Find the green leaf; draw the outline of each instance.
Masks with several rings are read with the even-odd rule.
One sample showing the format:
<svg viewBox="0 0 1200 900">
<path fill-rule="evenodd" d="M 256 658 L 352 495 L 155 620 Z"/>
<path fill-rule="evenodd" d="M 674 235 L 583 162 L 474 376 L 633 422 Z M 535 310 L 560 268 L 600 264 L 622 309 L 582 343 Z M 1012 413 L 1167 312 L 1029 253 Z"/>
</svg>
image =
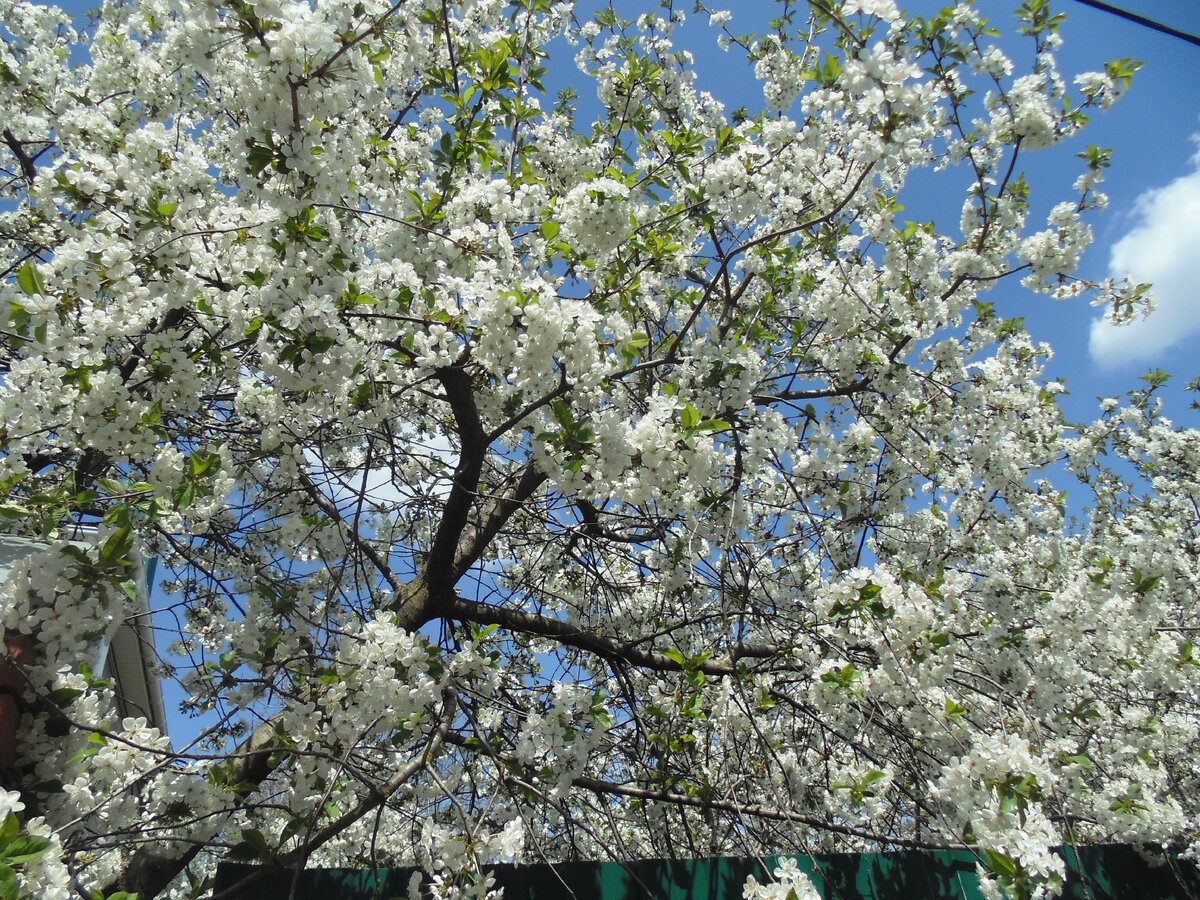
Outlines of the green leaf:
<svg viewBox="0 0 1200 900">
<path fill-rule="evenodd" d="M 35 261 L 31 259 L 25 262 L 17 272 L 17 281 L 20 288 L 26 295 L 33 296 L 45 293 L 45 286 Z"/>
<path fill-rule="evenodd" d="M 1067 755 L 1060 757 L 1060 761 L 1064 763 L 1072 763 L 1077 765 L 1087 771 L 1095 771 L 1095 765 L 1088 755 L 1083 753 L 1074 755 Z"/>
<path fill-rule="evenodd" d="M 19 896 L 18 880 L 17 873 L 9 866 L 5 864 L 0 864 L 0 900 L 18 900 Z"/>
<path fill-rule="evenodd" d="M 172 493 L 172 502 L 177 511 L 183 511 L 190 507 L 194 501 L 196 496 L 196 487 L 193 482 L 187 481 L 178 486 Z"/>
<path fill-rule="evenodd" d="M 0 517 L 8 519 L 20 519 L 29 516 L 32 512 L 26 507 L 18 503 L 6 502 L 0 504 Z"/>
<path fill-rule="evenodd" d="M 270 146 L 259 144 L 252 144 L 247 153 L 247 165 L 251 174 L 258 176 L 263 169 L 272 164 L 276 155 L 274 148 Z"/>
<path fill-rule="evenodd" d="M 557 398 L 552 401 L 551 406 L 552 411 L 555 417 L 564 430 L 569 432 L 574 429 L 574 421 L 569 406 L 562 400 Z"/>
<path fill-rule="evenodd" d="M 837 688 L 855 691 L 854 682 L 859 673 L 853 664 L 849 663 L 840 668 L 824 672 L 820 677 L 822 682 Z"/>
<path fill-rule="evenodd" d="M 101 565 L 112 565 L 127 559 L 133 546 L 133 531 L 128 525 L 114 530 L 106 540 L 101 548 L 100 557 Z"/>
<path fill-rule="evenodd" d="M 696 427 L 701 421 L 701 415 L 697 409 L 689 402 L 681 412 L 681 423 L 684 429 L 690 430 Z"/>
<path fill-rule="evenodd" d="M 1161 581 L 1161 576 L 1147 576 L 1135 571 L 1134 576 L 1133 593 L 1142 597 L 1155 589 Z"/>
<path fill-rule="evenodd" d="M 1006 856 L 991 850 L 985 850 L 985 856 L 988 867 L 992 872 L 1004 878 L 1012 879 L 1016 877 L 1019 871 L 1017 865 L 1013 860 Z"/>
<path fill-rule="evenodd" d="M 1000 810 L 1002 814 L 1008 814 L 1016 810 L 1022 806 L 1021 798 L 1017 795 L 1011 793 L 1003 792 L 1000 797 Z"/>
<path fill-rule="evenodd" d="M 662 655 L 681 666 L 686 666 L 687 660 L 683 653 L 676 649 L 672 648 L 664 651 Z"/>
<path fill-rule="evenodd" d="M 97 486 L 101 488 L 105 493 L 111 496 L 117 496 L 125 494 L 127 489 L 121 482 L 115 479 L 106 477 L 102 477 L 97 480 Z"/>
<path fill-rule="evenodd" d="M 191 472 L 193 476 L 198 477 L 204 476 L 211 472 L 214 468 L 218 468 L 221 460 L 219 453 L 193 453 L 189 459 Z"/>
<path fill-rule="evenodd" d="M 558 234 L 561 228 L 560 223 L 553 221 L 546 221 L 540 224 L 540 231 L 543 237 L 548 241 L 553 241 Z"/>
<path fill-rule="evenodd" d="M 23 836 L 17 838 L 0 852 L 0 857 L 8 863 L 17 864 L 33 861 L 45 854 L 49 847 L 49 842 L 44 838 L 33 836 Z"/>
<path fill-rule="evenodd" d="M 264 835 L 260 830 L 252 828 L 242 829 L 241 836 L 243 840 L 260 854 L 265 854 L 269 849 L 268 844 Z"/>
<path fill-rule="evenodd" d="M 85 693 L 81 690 L 67 687 L 60 687 L 50 692 L 48 696 L 49 700 L 56 706 L 61 708 L 69 705 Z"/>
<path fill-rule="evenodd" d="M 1155 369 L 1140 376 L 1140 379 L 1149 385 L 1151 389 L 1156 389 L 1160 388 L 1170 380 L 1171 375 L 1160 369 Z"/>
<path fill-rule="evenodd" d="M 19 821 L 15 815 L 9 814 L 0 828 L 0 846 L 6 845 L 15 839 L 20 830 L 20 825 Z"/>
</svg>

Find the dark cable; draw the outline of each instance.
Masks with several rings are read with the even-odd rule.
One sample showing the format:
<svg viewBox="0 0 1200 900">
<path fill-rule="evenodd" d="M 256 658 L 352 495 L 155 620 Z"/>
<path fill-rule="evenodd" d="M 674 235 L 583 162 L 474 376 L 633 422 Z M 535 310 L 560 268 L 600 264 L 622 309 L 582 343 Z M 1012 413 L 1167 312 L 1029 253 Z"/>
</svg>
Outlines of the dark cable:
<svg viewBox="0 0 1200 900">
<path fill-rule="evenodd" d="M 1200 37 L 1187 33 L 1131 12 L 1110 5 L 1100 0 L 1075 0 L 1079 3 L 1111 14 L 1167 35 L 1181 39 L 1200 47 Z"/>
</svg>

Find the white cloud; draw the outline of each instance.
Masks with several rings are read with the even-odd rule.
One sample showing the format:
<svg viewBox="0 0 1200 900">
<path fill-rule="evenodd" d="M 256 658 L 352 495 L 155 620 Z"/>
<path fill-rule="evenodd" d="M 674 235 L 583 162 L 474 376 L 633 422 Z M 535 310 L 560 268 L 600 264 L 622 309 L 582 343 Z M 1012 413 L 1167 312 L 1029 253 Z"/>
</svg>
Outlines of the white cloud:
<svg viewBox="0 0 1200 900">
<path fill-rule="evenodd" d="M 388 468 L 369 468 L 364 475 L 362 469 L 351 468 L 349 473 L 328 466 L 317 451 L 308 449 L 304 453 L 309 463 L 309 474 L 320 487 L 325 496 L 339 507 L 353 506 L 362 496 L 375 509 L 390 515 L 402 506 L 414 503 L 418 498 L 443 500 L 449 495 L 452 476 L 458 461 L 458 453 L 447 435 L 435 435 L 421 440 L 409 429 L 402 428 L 396 438 L 404 443 L 410 472 L 398 473 Z"/>
<path fill-rule="evenodd" d="M 1135 208 L 1136 221 L 1132 229 L 1111 247 L 1110 272 L 1118 279 L 1128 273 L 1134 282 L 1151 282 L 1157 307 L 1150 316 L 1125 326 L 1115 326 L 1101 319 L 1092 323 L 1089 350 L 1093 361 L 1106 366 L 1150 362 L 1161 352 L 1185 339 L 1200 333 L 1200 156 L 1199 152 L 1192 160 L 1195 170 L 1163 187 L 1147 191 L 1138 198 Z"/>
</svg>

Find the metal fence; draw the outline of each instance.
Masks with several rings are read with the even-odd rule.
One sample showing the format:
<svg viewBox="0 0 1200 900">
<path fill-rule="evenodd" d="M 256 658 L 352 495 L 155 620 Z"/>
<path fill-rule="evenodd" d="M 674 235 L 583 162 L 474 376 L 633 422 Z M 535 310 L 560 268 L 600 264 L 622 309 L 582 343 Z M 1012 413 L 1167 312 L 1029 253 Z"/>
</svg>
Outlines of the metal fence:
<svg viewBox="0 0 1200 900">
<path fill-rule="evenodd" d="M 663 860 L 623 862 L 576 862 L 556 864 L 495 865 L 487 868 L 497 888 L 504 887 L 504 900 L 740 900 L 747 876 L 753 875 L 761 884 L 777 864 L 777 859 L 722 858 L 706 860 Z M 969 851 L 911 852 L 797 856 L 800 869 L 809 875 L 825 900 L 983 900 L 978 885 L 977 856 Z M 1200 868 L 1175 856 L 1124 845 L 1104 845 L 1063 849 L 1062 854 L 1069 870 L 1063 900 L 1200 900 Z M 310 869 L 297 873 L 288 869 L 223 863 L 218 867 L 214 895 L 243 900 L 396 900 L 407 898 L 413 869 L 350 870 Z"/>
</svg>

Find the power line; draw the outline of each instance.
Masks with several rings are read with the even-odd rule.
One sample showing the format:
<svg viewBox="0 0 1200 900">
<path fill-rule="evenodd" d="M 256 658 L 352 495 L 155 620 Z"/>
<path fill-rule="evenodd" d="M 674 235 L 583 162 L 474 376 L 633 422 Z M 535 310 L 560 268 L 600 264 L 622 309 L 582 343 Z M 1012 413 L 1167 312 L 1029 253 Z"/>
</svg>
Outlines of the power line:
<svg viewBox="0 0 1200 900">
<path fill-rule="evenodd" d="M 1113 6 L 1100 0 L 1075 0 L 1079 3 L 1111 14 L 1167 35 L 1178 38 L 1200 47 L 1200 37 L 1176 29 L 1169 26 L 1134 13 Z"/>
</svg>

